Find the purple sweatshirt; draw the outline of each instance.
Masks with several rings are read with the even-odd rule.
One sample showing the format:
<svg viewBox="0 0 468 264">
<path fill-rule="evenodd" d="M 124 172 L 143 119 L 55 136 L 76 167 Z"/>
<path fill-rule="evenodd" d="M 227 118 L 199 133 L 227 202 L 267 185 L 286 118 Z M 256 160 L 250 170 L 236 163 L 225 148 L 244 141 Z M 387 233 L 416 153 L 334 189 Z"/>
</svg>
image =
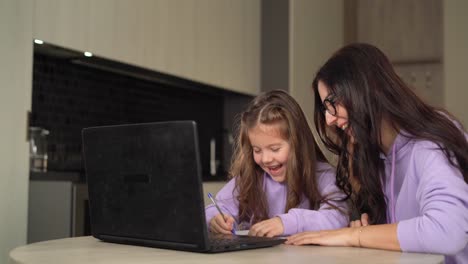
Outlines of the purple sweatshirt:
<svg viewBox="0 0 468 264">
<path fill-rule="evenodd" d="M 270 175 L 264 172 L 264 189 L 266 196 L 268 207 L 268 214 L 270 218 L 277 216 L 281 218 L 284 227 L 284 231 L 283 235 L 289 235 L 305 231 L 314 231 L 346 227 L 349 223 L 347 213 L 347 207 L 346 202 L 331 201 L 344 197 L 343 193 L 339 191 L 335 184 L 335 171 L 329 164 L 317 162 L 317 178 L 319 192 L 324 196 L 329 195 L 330 202 L 344 211 L 344 215 L 337 210 L 331 209 L 326 203 L 322 203 L 317 211 L 310 209 L 308 200 L 303 196 L 298 207 L 285 212 L 286 201 L 287 197 L 287 185 L 284 183 L 279 183 L 271 179 Z M 239 225 L 238 213 L 239 207 L 237 198 L 238 192 L 234 190 L 236 178 L 233 178 L 217 193 L 216 198 L 221 210 L 226 214 L 233 216 L 236 221 L 237 225 Z M 214 205 L 210 205 L 206 207 L 206 219 L 208 224 L 212 217 L 219 214 Z M 242 229 L 246 229 L 250 228 L 250 223 L 241 223 Z"/>
<path fill-rule="evenodd" d="M 398 222 L 397 235 L 402 251 L 436 253 L 445 255 L 445 263 L 468 263 L 468 185 L 464 181 L 462 173 L 450 164 L 444 154 L 435 143 L 429 141 L 413 139 L 404 136 L 404 131 L 397 136 L 394 142 L 395 150 L 395 167 L 393 188 L 391 186 L 392 150 L 390 150 L 387 156 L 380 156 L 384 159 L 386 176 L 385 193 L 388 203 L 387 215 L 391 216 L 394 209 L 396 221 Z M 391 200 L 391 189 L 393 189 L 394 208 L 392 211 Z M 389 223 L 391 218 L 387 217 Z"/>
</svg>

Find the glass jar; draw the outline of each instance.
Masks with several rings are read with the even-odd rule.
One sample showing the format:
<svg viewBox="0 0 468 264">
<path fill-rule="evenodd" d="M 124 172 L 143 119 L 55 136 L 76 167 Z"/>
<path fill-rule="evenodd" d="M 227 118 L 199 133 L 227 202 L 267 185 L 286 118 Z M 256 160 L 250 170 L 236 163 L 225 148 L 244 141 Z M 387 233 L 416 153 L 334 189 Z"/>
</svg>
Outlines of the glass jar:
<svg viewBox="0 0 468 264">
<path fill-rule="evenodd" d="M 47 162 L 48 158 L 47 151 L 47 138 L 49 134 L 49 131 L 43 128 L 39 127 L 29 127 L 29 135 L 30 157 L 30 170 L 36 172 L 43 172 L 47 171 Z"/>
</svg>

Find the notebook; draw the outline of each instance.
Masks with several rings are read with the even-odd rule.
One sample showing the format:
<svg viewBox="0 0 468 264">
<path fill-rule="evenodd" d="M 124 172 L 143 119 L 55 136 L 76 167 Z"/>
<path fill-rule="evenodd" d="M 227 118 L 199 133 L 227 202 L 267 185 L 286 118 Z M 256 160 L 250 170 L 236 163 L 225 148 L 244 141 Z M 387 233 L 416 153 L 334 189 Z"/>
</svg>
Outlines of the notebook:
<svg viewBox="0 0 468 264">
<path fill-rule="evenodd" d="M 88 186 L 89 198 L 91 234 L 102 241 L 199 252 L 220 252 L 272 246 L 284 243 L 284 238 L 265 238 L 231 235 L 215 235 L 208 232 L 205 217 L 200 157 L 196 122 L 192 121 L 171 121 L 150 123 L 84 128 L 82 132 L 84 162 Z"/>
</svg>

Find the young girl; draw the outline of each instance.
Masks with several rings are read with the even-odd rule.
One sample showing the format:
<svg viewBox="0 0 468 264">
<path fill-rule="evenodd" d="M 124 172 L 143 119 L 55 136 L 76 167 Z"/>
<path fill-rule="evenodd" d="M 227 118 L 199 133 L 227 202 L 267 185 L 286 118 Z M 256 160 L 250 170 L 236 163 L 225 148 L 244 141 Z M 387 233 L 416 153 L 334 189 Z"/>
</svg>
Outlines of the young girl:
<svg viewBox="0 0 468 264">
<path fill-rule="evenodd" d="M 339 156 L 336 183 L 353 201 L 362 218 L 352 222 L 349 228 L 323 232 L 311 232 L 290 236 L 288 244 L 309 244 L 354 246 L 414 252 L 446 254 L 446 263 L 468 263 L 468 147 L 466 135 L 460 123 L 446 111 L 429 106 L 416 96 L 396 74 L 386 56 L 376 47 L 365 44 L 354 44 L 343 48 L 334 54 L 318 72 L 313 83 L 315 98 L 315 124 L 321 138 L 328 148 Z"/>
<path fill-rule="evenodd" d="M 213 205 L 206 207 L 206 217 L 210 230 L 215 233 L 230 234 L 233 229 L 249 229 L 249 235 L 268 237 L 293 234 L 301 231 L 332 229 L 346 226 L 348 221 L 344 196 L 335 185 L 335 172 L 329 164 L 325 163 L 323 155 L 319 151 L 305 117 L 298 103 L 284 91 L 277 90 L 258 95 L 242 114 L 230 174 L 232 178 L 217 194 L 216 198 L 225 219 Z"/>
</svg>

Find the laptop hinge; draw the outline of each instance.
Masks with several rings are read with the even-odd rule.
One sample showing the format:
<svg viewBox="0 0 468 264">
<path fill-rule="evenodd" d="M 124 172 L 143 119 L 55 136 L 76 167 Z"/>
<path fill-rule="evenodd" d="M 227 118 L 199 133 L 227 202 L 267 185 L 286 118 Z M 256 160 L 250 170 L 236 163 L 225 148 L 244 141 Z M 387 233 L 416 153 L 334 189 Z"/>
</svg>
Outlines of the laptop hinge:
<svg viewBox="0 0 468 264">
<path fill-rule="evenodd" d="M 145 245 L 161 247 L 174 247 L 172 248 L 182 247 L 190 249 L 200 249 L 200 246 L 196 244 L 191 244 L 179 242 L 163 241 L 146 239 L 142 238 L 134 238 L 121 236 L 117 236 L 101 234 L 96 237 L 102 240 L 112 242 L 124 244 L 130 244 Z"/>
</svg>

